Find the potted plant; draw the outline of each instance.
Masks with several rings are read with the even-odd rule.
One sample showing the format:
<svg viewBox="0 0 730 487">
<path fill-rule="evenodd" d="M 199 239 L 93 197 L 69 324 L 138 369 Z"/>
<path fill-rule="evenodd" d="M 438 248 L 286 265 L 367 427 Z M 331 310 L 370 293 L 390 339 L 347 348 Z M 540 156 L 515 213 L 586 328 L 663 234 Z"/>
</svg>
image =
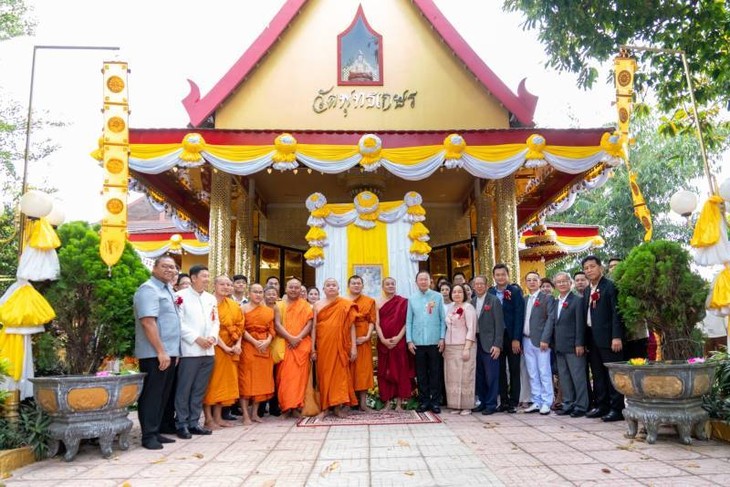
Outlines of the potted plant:
<svg viewBox="0 0 730 487">
<path fill-rule="evenodd" d="M 647 328 L 659 334 L 663 361 L 651 363 L 628 356 L 629 361 L 607 364 L 614 387 L 627 398 L 627 407 L 624 411 L 629 437 L 636 436 L 639 421 L 646 426 L 648 443 L 655 443 L 660 424 L 675 425 L 683 443 L 691 444 L 693 432 L 698 439 L 708 439 L 704 431 L 709 415 L 702 407 L 702 396 L 708 393 L 713 382 L 714 364 L 703 359 L 703 336 L 697 325 L 704 317 L 708 286 L 702 277 L 694 273 L 690 267 L 690 254 L 678 243 L 658 240 L 636 246 L 613 274 L 619 292 L 618 307 L 628 333 Z"/>
<path fill-rule="evenodd" d="M 709 413 L 712 433 L 713 438 L 717 438 L 730 443 L 730 354 L 726 350 L 713 352 L 710 361 L 716 363 L 715 378 L 712 388 L 709 394 L 704 397 L 703 406 Z"/>
</svg>

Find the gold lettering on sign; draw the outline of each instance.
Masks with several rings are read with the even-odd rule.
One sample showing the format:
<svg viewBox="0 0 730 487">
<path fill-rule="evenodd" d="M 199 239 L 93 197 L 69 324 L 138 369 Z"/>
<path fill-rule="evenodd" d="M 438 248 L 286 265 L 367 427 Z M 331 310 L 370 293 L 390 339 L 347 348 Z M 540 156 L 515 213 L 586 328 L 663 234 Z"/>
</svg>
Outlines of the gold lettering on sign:
<svg viewBox="0 0 730 487">
<path fill-rule="evenodd" d="M 385 112 L 402 108 L 415 108 L 417 92 L 407 89 L 399 93 L 387 93 L 371 91 L 352 90 L 347 92 L 336 92 L 334 86 L 327 89 L 319 89 L 314 99 L 312 106 L 313 111 L 318 114 L 333 110 L 340 110 L 345 118 L 351 110 L 369 110 L 373 109 Z"/>
</svg>

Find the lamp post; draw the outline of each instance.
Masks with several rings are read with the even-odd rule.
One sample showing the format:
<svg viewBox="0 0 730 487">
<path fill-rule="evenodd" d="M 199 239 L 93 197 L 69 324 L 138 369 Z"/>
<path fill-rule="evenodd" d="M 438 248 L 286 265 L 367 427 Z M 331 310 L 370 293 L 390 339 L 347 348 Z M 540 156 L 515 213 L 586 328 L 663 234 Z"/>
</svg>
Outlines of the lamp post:
<svg viewBox="0 0 730 487">
<path fill-rule="evenodd" d="M 120 47 L 100 46 L 55 45 L 35 45 L 33 50 L 29 97 L 25 136 L 25 144 L 21 195 L 26 194 L 28 187 L 27 183 L 30 146 L 30 135 L 32 123 L 32 109 L 34 89 L 36 59 L 36 55 L 39 50 L 96 50 L 117 51 Z M 25 218 L 21 214 L 19 225 L 18 236 L 19 240 L 18 245 L 18 255 L 22 255 L 25 229 Z"/>
</svg>

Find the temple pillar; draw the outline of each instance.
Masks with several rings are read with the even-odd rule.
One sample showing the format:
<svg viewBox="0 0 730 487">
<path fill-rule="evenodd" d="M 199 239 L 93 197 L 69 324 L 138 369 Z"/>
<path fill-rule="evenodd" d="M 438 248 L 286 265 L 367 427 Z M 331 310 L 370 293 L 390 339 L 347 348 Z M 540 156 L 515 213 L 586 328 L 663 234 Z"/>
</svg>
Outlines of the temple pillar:
<svg viewBox="0 0 730 487">
<path fill-rule="evenodd" d="M 234 266 L 234 274 L 240 274 L 245 276 L 253 283 L 252 267 L 253 263 L 253 193 L 254 195 L 253 181 L 250 181 L 250 186 L 248 190 L 241 185 L 240 188 L 240 197 L 238 203 L 236 215 L 236 226 L 234 242 L 235 251 Z"/>
<path fill-rule="evenodd" d="M 211 181 L 210 212 L 209 225 L 209 270 L 212 278 L 222 274 L 228 274 L 230 270 L 231 219 L 231 197 L 232 181 L 230 175 L 218 170 L 213 170 Z M 211 287 L 213 282 L 211 278 Z"/>
<path fill-rule="evenodd" d="M 474 184 L 474 196 L 476 215 L 477 250 L 478 254 L 477 269 L 476 275 L 483 275 L 487 277 L 487 283 L 491 285 L 492 279 L 492 269 L 495 263 L 494 227 L 493 225 L 494 203 L 494 184 L 488 181 L 486 189 L 482 191 L 480 179 L 475 179 Z"/>
<path fill-rule="evenodd" d="M 517 207 L 515 177 L 511 175 L 494 181 L 495 196 L 493 201 L 498 202 L 496 206 L 495 219 L 498 242 L 497 253 L 497 262 L 506 264 L 509 268 L 511 277 L 515 281 L 520 278 L 520 267 L 518 243 L 519 242 L 517 220 Z"/>
</svg>

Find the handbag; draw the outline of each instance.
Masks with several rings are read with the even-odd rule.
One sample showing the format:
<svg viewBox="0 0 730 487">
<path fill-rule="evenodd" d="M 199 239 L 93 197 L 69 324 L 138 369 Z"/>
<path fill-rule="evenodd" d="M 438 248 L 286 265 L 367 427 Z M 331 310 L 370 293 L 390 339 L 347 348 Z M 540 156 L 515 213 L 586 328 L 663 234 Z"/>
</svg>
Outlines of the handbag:
<svg viewBox="0 0 730 487">
<path fill-rule="evenodd" d="M 275 336 L 273 338 L 270 346 L 271 354 L 274 364 L 278 364 L 284 359 L 286 348 L 286 341 L 283 337 Z M 281 301 L 275 305 L 279 308 L 281 323 L 283 327 L 286 307 L 285 302 Z"/>
<path fill-rule="evenodd" d="M 318 415 L 321 411 L 319 393 L 314 384 L 313 371 L 315 364 L 313 363 L 311 368 L 307 385 L 305 391 L 304 402 L 302 410 L 302 416 L 311 417 Z"/>
</svg>

